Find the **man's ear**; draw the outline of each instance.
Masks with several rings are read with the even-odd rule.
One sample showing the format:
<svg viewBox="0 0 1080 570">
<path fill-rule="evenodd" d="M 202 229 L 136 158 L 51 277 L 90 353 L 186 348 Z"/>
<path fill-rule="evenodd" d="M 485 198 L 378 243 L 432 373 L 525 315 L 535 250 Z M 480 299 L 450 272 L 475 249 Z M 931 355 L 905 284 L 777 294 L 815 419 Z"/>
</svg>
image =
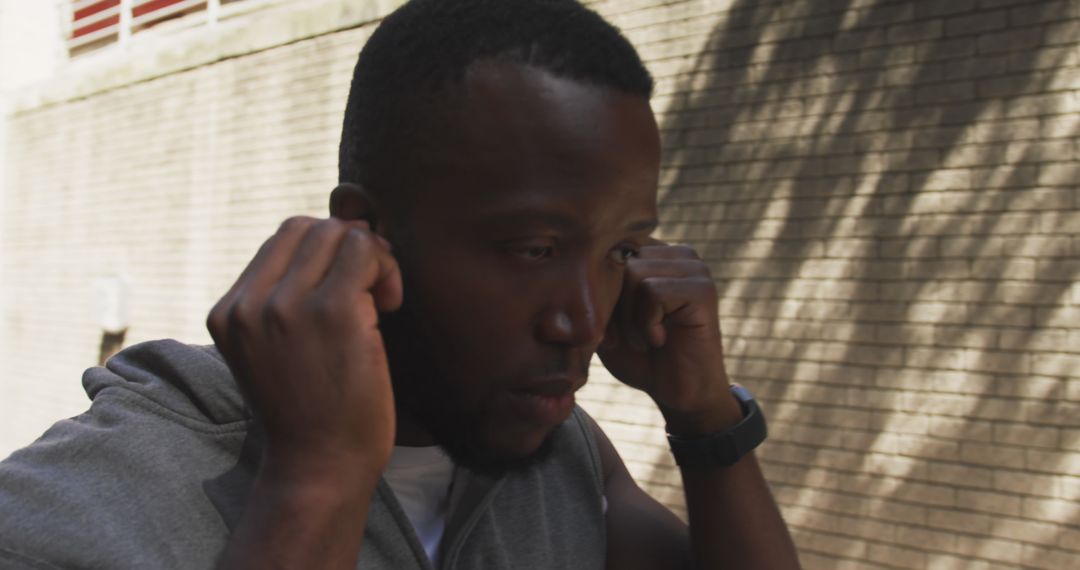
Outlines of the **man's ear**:
<svg viewBox="0 0 1080 570">
<path fill-rule="evenodd" d="M 329 202 L 330 216 L 344 220 L 366 220 L 373 230 L 379 225 L 380 217 L 379 205 L 372 194 L 361 185 L 352 183 L 340 183 L 331 193 Z"/>
</svg>

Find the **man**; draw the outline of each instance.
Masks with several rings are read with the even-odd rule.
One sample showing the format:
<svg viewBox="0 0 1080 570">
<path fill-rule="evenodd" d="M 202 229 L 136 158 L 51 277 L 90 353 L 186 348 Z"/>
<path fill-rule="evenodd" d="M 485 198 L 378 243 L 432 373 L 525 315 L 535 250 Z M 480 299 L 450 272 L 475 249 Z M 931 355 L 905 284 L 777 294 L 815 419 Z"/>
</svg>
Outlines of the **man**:
<svg viewBox="0 0 1080 570">
<path fill-rule="evenodd" d="M 733 397 L 723 365 L 715 289 L 706 268 L 690 249 L 653 241 L 660 154 L 659 133 L 648 102 L 653 83 L 634 50 L 614 28 L 573 0 L 413 0 L 387 18 L 364 47 L 354 75 L 342 137 L 339 185 L 331 195 L 329 220 L 291 218 L 268 240 L 207 318 L 216 350 L 163 341 L 132 347 L 84 378 L 93 405 L 86 414 L 61 423 L 0 467 L 0 560 L 7 567 L 271 568 L 794 568 L 798 564 L 792 543 L 752 453 L 698 451 L 732 437 L 755 446 L 765 434 L 759 411 L 742 391 Z M 663 414 L 683 470 L 690 528 L 637 487 L 602 430 L 573 403 L 594 352 L 619 380 L 650 394 Z"/>
</svg>

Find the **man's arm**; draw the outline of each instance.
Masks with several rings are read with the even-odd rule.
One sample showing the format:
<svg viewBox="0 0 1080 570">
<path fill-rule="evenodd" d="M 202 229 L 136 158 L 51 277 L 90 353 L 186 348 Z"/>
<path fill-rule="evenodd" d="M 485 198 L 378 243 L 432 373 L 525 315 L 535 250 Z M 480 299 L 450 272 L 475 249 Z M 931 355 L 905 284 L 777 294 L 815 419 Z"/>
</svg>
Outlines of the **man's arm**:
<svg viewBox="0 0 1080 570">
<path fill-rule="evenodd" d="M 708 268 L 691 248 L 653 240 L 627 263 L 622 292 L 598 353 L 605 366 L 623 383 L 647 392 L 666 419 L 668 433 L 687 438 L 696 438 L 725 432 L 742 420 L 742 409 L 731 393 L 723 356 L 716 289 Z M 750 453 L 731 467 L 681 468 L 689 516 L 690 567 L 697 569 L 743 568 L 776 570 L 800 567 L 795 548 L 754 456 Z M 657 514 L 658 506 L 634 485 L 612 446 L 597 430 L 601 449 L 607 465 L 610 568 L 685 568 L 686 539 L 677 539 L 670 515 Z M 669 553 L 667 563 L 654 559 L 657 554 Z"/>
<path fill-rule="evenodd" d="M 317 468 L 310 462 L 299 459 L 264 461 L 248 499 L 244 515 L 229 541 L 218 565 L 220 569 L 313 568 L 354 568 L 360 551 L 368 511 L 382 468 L 364 469 L 360 463 L 355 471 L 347 469 L 353 462 L 344 461 Z"/>
<path fill-rule="evenodd" d="M 641 569 L 770 569 L 798 568 L 797 553 L 753 453 L 745 456 L 734 467 L 703 470 L 683 470 L 683 480 L 690 521 L 690 529 L 670 511 L 642 490 L 633 479 L 615 448 L 599 426 L 593 422 L 593 429 L 604 471 L 606 497 L 608 501 L 607 524 L 607 569 Z"/>
<path fill-rule="evenodd" d="M 614 446 L 596 422 L 587 416 L 590 422 L 602 464 L 605 492 L 607 500 L 606 524 L 607 534 L 607 568 L 633 570 L 683 569 L 691 567 L 689 533 L 686 525 L 669 510 L 641 489 L 630 474 Z"/>
</svg>

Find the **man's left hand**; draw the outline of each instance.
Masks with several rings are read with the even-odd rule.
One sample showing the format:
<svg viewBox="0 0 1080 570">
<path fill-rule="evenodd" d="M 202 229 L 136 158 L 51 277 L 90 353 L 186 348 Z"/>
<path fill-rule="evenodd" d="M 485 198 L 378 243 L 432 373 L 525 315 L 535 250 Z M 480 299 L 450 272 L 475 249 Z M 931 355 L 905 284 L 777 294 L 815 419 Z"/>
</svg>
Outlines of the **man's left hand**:
<svg viewBox="0 0 1080 570">
<path fill-rule="evenodd" d="M 598 352 L 603 364 L 622 382 L 646 392 L 655 400 L 668 422 L 669 432 L 689 435 L 719 431 L 737 422 L 740 416 L 738 405 L 730 395 L 728 378 L 725 370 L 715 285 L 707 267 L 692 248 L 651 240 L 637 256 L 628 260 L 621 295 Z"/>
</svg>

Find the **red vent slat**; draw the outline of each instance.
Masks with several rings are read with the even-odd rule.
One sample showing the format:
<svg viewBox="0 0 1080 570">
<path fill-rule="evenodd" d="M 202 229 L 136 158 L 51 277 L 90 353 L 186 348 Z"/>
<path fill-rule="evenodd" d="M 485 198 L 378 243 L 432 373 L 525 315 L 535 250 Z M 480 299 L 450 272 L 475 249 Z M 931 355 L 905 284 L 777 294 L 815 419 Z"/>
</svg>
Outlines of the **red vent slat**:
<svg viewBox="0 0 1080 570">
<path fill-rule="evenodd" d="M 132 11 L 134 17 L 138 17 L 170 6 L 181 2 L 185 0 L 154 0 L 136 7 Z"/>
<path fill-rule="evenodd" d="M 120 0 L 102 0 L 100 1 L 85 7 L 75 12 L 74 11 L 73 21 L 77 24 L 79 20 L 113 7 L 120 5 Z"/>
<path fill-rule="evenodd" d="M 120 18 L 118 14 L 77 29 L 73 32 L 72 37 L 77 38 L 111 26 L 118 26 Z"/>
</svg>

